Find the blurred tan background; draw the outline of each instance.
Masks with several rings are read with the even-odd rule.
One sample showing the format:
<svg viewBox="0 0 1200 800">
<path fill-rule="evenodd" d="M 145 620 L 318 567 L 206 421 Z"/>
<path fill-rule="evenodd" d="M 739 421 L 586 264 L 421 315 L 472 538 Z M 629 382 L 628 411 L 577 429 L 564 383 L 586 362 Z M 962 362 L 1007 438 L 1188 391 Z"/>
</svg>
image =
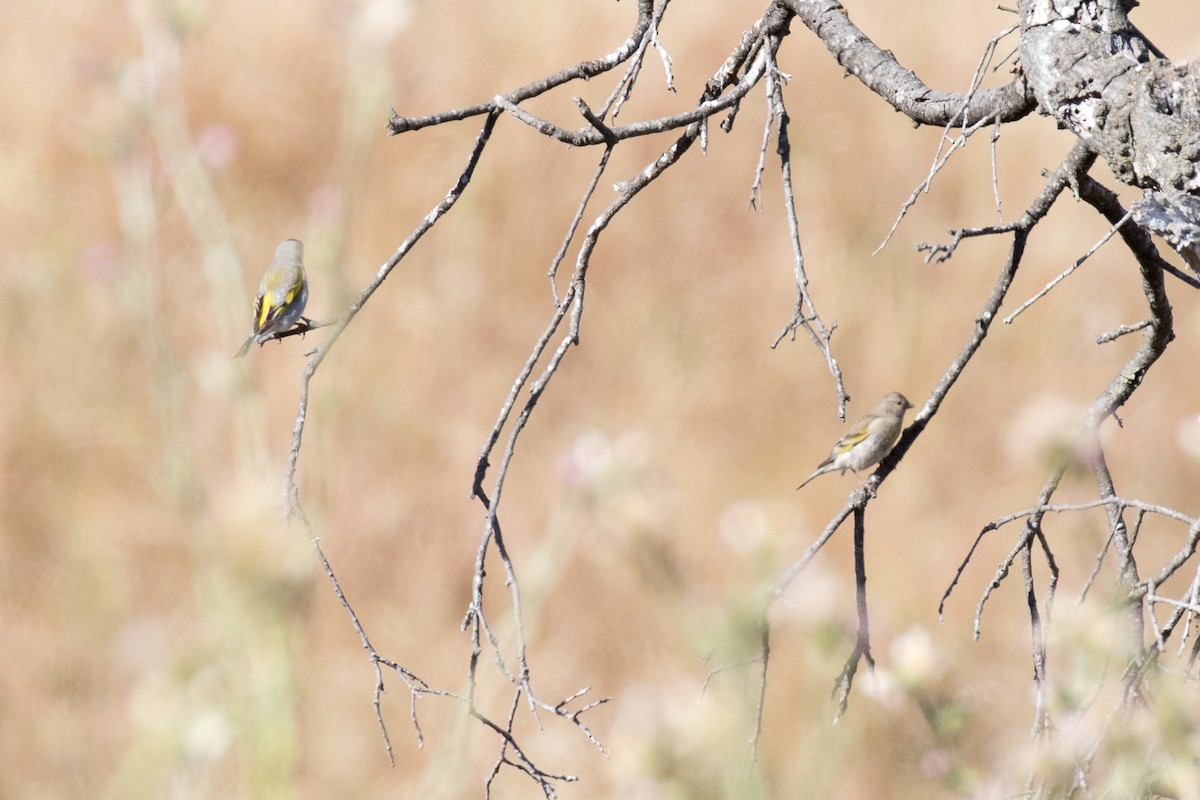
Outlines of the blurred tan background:
<svg viewBox="0 0 1200 800">
<path fill-rule="evenodd" d="M 313 318 L 334 317 L 458 177 L 479 120 L 387 138 L 388 106 L 413 116 L 473 103 L 614 47 L 629 33 L 633 2 L 142 2 L 0 7 L 2 300 L 0 423 L 0 621 L 6 643 L 0 675 L 0 797 L 479 797 L 497 742 L 450 700 L 420 700 L 426 746 L 417 749 L 403 684 L 390 677 L 384 708 L 397 756 L 389 769 L 371 706 L 371 668 L 300 527 L 284 527 L 282 481 L 305 352 L 323 333 L 266 346 L 235 362 L 261 271 L 281 238 L 306 242 Z M 988 539 L 937 624 L 936 604 L 973 537 L 989 519 L 1030 505 L 1044 477 L 1056 420 L 1073 420 L 1141 341 L 1136 335 L 1099 348 L 1092 337 L 1146 315 L 1133 263 L 1112 243 L 1011 326 L 998 325 L 941 412 L 870 509 L 867 555 L 877 677 L 860 673 L 849 714 L 835 727 L 829 689 L 854 639 L 851 531 L 840 532 L 778 607 L 759 778 L 748 778 L 756 670 L 723 671 L 700 693 L 708 671 L 749 657 L 748 624 L 762 588 L 803 552 L 854 484 L 832 475 L 794 492 L 841 432 L 825 363 L 806 341 L 768 347 L 790 316 L 794 287 L 775 156 L 768 165 L 762 214 L 746 208 L 766 110 L 756 90 L 728 136 L 717 131 L 616 219 L 593 259 L 581 339 L 535 412 L 510 473 L 501 514 L 525 595 L 534 686 L 551 702 L 586 686 L 612 701 L 588 715 L 607 759 L 564 723 L 522 721 L 525 745 L 541 767 L 581 777 L 561 797 L 1003 797 L 1021 784 L 1032 716 L 1028 628 L 1017 576 L 992 598 L 980 642 L 970 641 L 974 604 L 1016 531 Z M 400 266 L 343 338 L 314 381 L 299 477 L 304 499 L 342 584 L 379 649 L 439 688 L 463 691 L 470 643 L 459 630 L 484 514 L 468 497 L 477 452 L 552 305 L 545 272 L 599 153 L 570 150 L 503 118 L 467 195 Z M 798 26 L 782 50 L 810 286 L 834 338 L 856 417 L 886 391 L 901 389 L 919 406 L 962 345 L 999 269 L 1006 242 L 971 241 L 945 266 L 926 266 L 911 244 L 945 239 L 945 228 L 995 222 L 986 134 L 971 140 L 878 256 L 869 256 L 927 170 L 940 132 L 913 128 L 838 69 L 816 39 Z M 1169 278 L 1179 337 L 1107 438 L 1119 492 L 1198 513 L 1200 298 Z M 986 41 L 1013 20 L 991 4 L 870 2 L 848 3 L 855 22 L 938 89 L 965 89 Z M 674 2 L 660 36 L 674 60 L 677 96 L 665 92 L 660 62 L 651 55 L 625 121 L 686 109 L 763 2 Z M 1098 657 L 1111 623 L 1073 603 L 1107 531 L 1099 514 L 1051 521 L 1062 575 L 1051 674 L 1066 687 L 1110 681 L 1121 665 Z M 1005 129 L 997 150 L 1004 219 L 1017 217 L 1072 142 L 1041 117 Z M 1066 198 L 1035 233 L 1008 312 L 1105 234 L 1100 218 Z M 1134 19 L 1170 56 L 1200 52 L 1191 0 L 1145 4 Z M 580 126 L 572 94 L 599 108 L 613 84 L 607 77 L 565 88 L 532 106 L 566 127 Z M 621 146 L 597 194 L 599 202 L 671 141 L 647 138 Z M 1147 522 L 1142 545 L 1148 566 L 1179 547 L 1180 527 Z M 495 784 L 493 797 L 538 797 L 534 784 L 510 769 Z M 480 701 L 500 715 L 507 696 L 487 665 Z M 1087 477 L 1070 477 L 1061 498 L 1089 499 Z M 508 632 L 502 586 L 494 584 L 492 619 Z M 1197 746 L 1194 715 L 1176 743 Z"/>
</svg>

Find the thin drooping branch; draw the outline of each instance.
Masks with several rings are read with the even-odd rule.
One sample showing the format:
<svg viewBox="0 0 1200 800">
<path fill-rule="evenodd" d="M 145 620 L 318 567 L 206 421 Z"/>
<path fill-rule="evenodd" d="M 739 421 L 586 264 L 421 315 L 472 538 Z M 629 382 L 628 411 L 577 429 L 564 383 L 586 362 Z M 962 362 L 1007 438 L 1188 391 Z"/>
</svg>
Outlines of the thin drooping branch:
<svg viewBox="0 0 1200 800">
<path fill-rule="evenodd" d="M 860 661 L 864 660 L 873 672 L 875 664 L 870 645 L 868 605 L 866 595 L 865 536 L 865 506 L 854 509 L 854 557 L 856 584 L 856 612 L 857 624 L 855 645 L 835 683 L 833 693 L 838 705 L 834 719 L 835 723 L 844 715 L 848 706 L 849 696 Z"/>
<path fill-rule="evenodd" d="M 617 197 L 592 223 L 581 244 L 574 271 L 561 300 L 521 371 L 481 452 L 477 464 L 474 493 L 488 507 L 482 546 L 484 550 L 495 526 L 505 479 L 518 439 L 537 403 L 570 348 L 578 342 L 588 270 L 593 252 L 602 233 L 614 217 L 642 190 L 678 161 L 699 136 L 700 123 L 693 123 L 676 142 L 636 176 L 620 184 L 621 189 Z M 517 398 L 568 313 L 570 317 L 569 326 L 540 376 L 531 384 L 529 395 L 510 432 L 490 497 L 483 491 L 482 482 L 490 462 L 490 456 Z M 752 85 L 761 77 L 764 59 L 760 58 L 747 72 L 742 81 Z M 478 614 L 482 608 L 478 595 L 473 602 L 473 613 Z M 482 576 L 477 572 L 475 584 L 480 586 Z"/>
<path fill-rule="evenodd" d="M 885 236 L 872 252 L 875 256 L 888 245 L 908 213 L 916 204 L 921 195 L 929 191 L 937 174 L 948 165 L 950 158 L 965 145 L 968 138 L 979 130 L 990 125 L 993 120 L 983 119 L 962 129 L 960 135 L 954 138 L 944 152 L 939 150 L 926 177 L 914 188 L 907 199 L 903 202 L 897 215 Z"/>
<path fill-rule="evenodd" d="M 285 500 L 288 519 L 300 519 L 339 602 L 348 615 L 363 647 L 367 652 L 376 676 L 373 698 L 377 722 L 380 726 L 389 761 L 394 763 L 392 747 L 380 706 L 383 684 L 381 665 L 389 667 L 402 676 L 412 693 L 412 720 L 420 742 L 421 734 L 415 711 L 416 693 L 427 693 L 458 697 L 449 692 L 432 689 L 408 670 L 379 654 L 348 600 L 332 567 L 320 544 L 320 537 L 303 509 L 296 474 L 306 420 L 311 381 L 322 362 L 342 333 L 387 277 L 422 236 L 451 209 L 466 189 L 493 130 L 497 116 L 492 115 L 487 118 L 476 140 L 465 169 L 449 192 L 409 235 L 398 249 L 354 300 L 347 311 L 336 324 L 329 338 L 322 342 L 311 355 L 301 376 L 298 408 L 285 476 Z"/>
<path fill-rule="evenodd" d="M 1121 583 L 1126 592 L 1133 593 L 1139 582 L 1138 568 L 1133 549 L 1134 538 L 1129 534 L 1122 510 L 1118 505 L 1109 504 L 1105 506 L 1109 519 L 1109 525 L 1118 560 L 1118 572 Z M 1098 495 L 1101 499 L 1110 498 L 1117 495 L 1100 440 L 1098 428 L 1092 428 L 1087 444 L 1089 460 L 1096 480 Z M 1141 612 L 1141 605 L 1134 599 L 1127 602 L 1131 641 L 1140 646 L 1143 640 L 1145 620 Z"/>
<path fill-rule="evenodd" d="M 485 798 L 489 797 L 492 784 L 505 764 L 525 773 L 537 784 L 547 799 L 551 800 L 557 796 L 554 786 L 556 782 L 572 783 L 578 781 L 578 776 L 552 773 L 537 767 L 526 753 L 512 733 L 521 695 L 519 691 L 514 693 L 510 703 L 505 724 L 501 725 L 481 713 L 472 705 L 470 712 L 471 716 L 493 731 L 500 739 L 502 743 L 496 760 L 491 771 L 485 781 Z M 515 761 L 508 754 L 510 749 L 517 759 Z"/>
<path fill-rule="evenodd" d="M 782 79 L 773 56 L 779 45 L 777 36 L 768 49 L 769 63 L 766 72 L 768 104 L 768 126 L 764 139 L 764 151 L 768 140 L 772 119 L 777 122 L 777 152 L 780 158 L 784 203 L 793 255 L 793 266 L 796 289 L 795 303 L 792 318 L 771 344 L 773 350 L 784 337 L 790 335 L 794 338 L 796 329 L 802 328 L 824 357 L 833 379 L 838 403 L 838 418 L 844 420 L 846 404 L 849 398 L 845 390 L 842 371 L 831 349 L 831 340 L 836 324 L 827 327 L 816 310 L 815 304 L 808 290 L 808 280 L 801 241 L 791 166 L 791 149 L 788 128 L 790 120 L 783 97 Z"/>
<path fill-rule="evenodd" d="M 992 151 L 993 159 L 995 154 L 995 142 L 999 135 L 999 128 L 1003 121 L 993 113 L 988 113 L 979 118 L 971 116 L 971 101 L 982 88 L 982 82 L 990 70 L 998 44 L 1019 29 L 1019 25 L 1011 25 L 994 36 L 988 41 L 973 73 L 968 88 L 963 92 L 961 108 L 943 127 L 934 161 L 935 167 L 931 168 L 929 177 L 931 181 L 940 156 L 948 143 L 958 143 L 965 142 L 967 132 L 977 128 L 980 120 L 991 120 L 994 131 Z M 956 129 L 960 131 L 960 135 L 952 139 L 950 132 Z M 994 185 L 994 197 L 999 205 L 999 194 Z M 993 162 L 993 180 L 996 176 L 995 167 Z"/>
<path fill-rule="evenodd" d="M 1046 652 L 1044 632 L 1038 608 L 1037 597 L 1032 565 L 1032 542 L 1027 542 L 1021 551 L 1022 569 L 1026 595 L 1026 604 L 1031 623 L 1031 646 L 1035 692 L 1034 734 L 1041 737 L 1048 729 L 1049 718 L 1046 703 Z"/>
<path fill-rule="evenodd" d="M 618 212 L 643 188 L 659 176 L 690 148 L 702 129 L 702 122 L 693 122 L 672 146 L 633 178 L 617 184 L 618 197 L 596 218 L 582 244 L 576 260 L 576 268 L 561 299 L 501 406 L 500 412 L 481 450 L 473 487 L 478 494 L 490 463 L 490 455 L 497 443 L 519 396 L 563 321 L 571 314 L 573 330 L 557 349 L 563 353 L 576 339 L 578 319 L 582 313 L 582 294 L 590 255 L 600 234 Z M 706 93 L 718 93 L 728 86 L 736 84 L 733 92 L 742 97 L 762 78 L 766 59 L 758 57 L 738 80 L 735 75 L 744 65 L 747 54 L 755 51 L 764 34 L 759 34 L 757 39 L 744 38 L 707 86 Z M 544 385 L 554 373 L 552 368 L 539 381 Z M 761 19 L 752 29 L 767 27 Z"/>
<path fill-rule="evenodd" d="M 311 356 L 301 377 L 298 411 L 293 431 L 293 438 L 285 474 L 285 504 L 289 517 L 301 510 L 296 474 L 303 436 L 311 380 L 340 336 L 396 267 L 426 233 L 451 210 L 468 186 L 494 128 L 497 118 L 496 113 L 488 116 L 478 134 L 464 169 L 455 184 L 441 201 L 425 216 L 351 303 L 344 315 L 337 321 L 329 337 L 318 346 Z"/>
<path fill-rule="evenodd" d="M 757 657 L 753 660 L 759 662 L 759 682 L 755 713 L 754 727 L 750 742 L 751 757 L 752 763 L 758 763 L 759 745 L 762 735 L 766 700 L 767 678 L 771 651 L 770 644 L 770 627 L 768 617 L 769 606 L 764 605 L 758 628 L 759 638 L 759 645 Z"/>
<path fill-rule="evenodd" d="M 973 624 L 973 638 L 978 640 L 981 633 L 981 622 L 984 609 L 994 590 L 1000 586 L 1018 557 L 1030 548 L 1033 538 L 1041 532 L 1043 516 L 1051 498 L 1057 490 L 1066 471 L 1065 466 L 1060 466 L 1051 472 L 1039 493 L 1038 502 L 1029 514 L 1026 523 L 1010 551 L 998 565 L 992 581 L 985 587 L 977 603 Z M 968 563 L 965 559 L 956 573 L 955 583 Z M 953 582 L 943 595 L 942 602 L 943 606 L 954 586 Z M 984 531 L 998 529 L 997 521 L 993 521 Z"/>
<path fill-rule="evenodd" d="M 661 0 L 654 14 L 649 30 L 643 35 L 637 48 L 627 67 L 625 74 L 616 84 L 598 114 L 599 118 L 615 120 L 625 102 L 630 98 L 644 62 L 644 58 L 648 48 L 654 46 L 658 47 L 657 42 L 658 31 L 670 0 Z M 669 66 L 665 66 L 667 73 L 668 89 L 674 92 Z"/>
<path fill-rule="evenodd" d="M 608 70 L 625 60 L 636 50 L 644 52 L 652 4 L 649 0 L 640 0 L 638 20 L 631 38 L 607 58 L 582 64 L 530 85 L 494 103 L 430 118 L 406 121 L 395 116 L 390 129 L 394 133 L 485 113 L 486 120 L 469 158 L 467 167 L 447 196 L 428 214 L 337 321 L 333 332 L 312 354 L 301 380 L 300 400 L 285 482 L 288 513 L 303 520 L 326 573 L 372 661 L 377 676 L 374 696 L 376 713 L 390 759 L 391 743 L 383 720 L 380 700 L 383 690 L 382 666 L 388 666 L 399 673 L 412 692 L 412 720 L 420 742 L 422 733 L 414 711 L 417 692 L 443 694 L 466 702 L 472 713 L 502 735 L 501 759 L 532 776 L 547 796 L 553 796 L 552 782 L 572 778 L 541 771 L 528 759 L 512 737 L 512 722 L 503 727 L 489 720 L 475 708 L 473 680 L 467 697 L 431 689 L 412 673 L 380 655 L 375 649 L 344 594 L 301 505 L 295 476 L 303 434 L 311 379 L 334 344 L 394 268 L 429 229 L 447 213 L 466 189 L 505 103 L 526 99 L 575 78 L 587 78 Z M 542 705 L 576 724 L 595 745 L 600 745 L 583 723 L 580 715 L 597 704 L 590 704 L 579 710 L 569 709 L 566 704 L 582 694 L 577 693 L 556 705 Z M 520 595 L 512 564 L 503 546 L 497 524 L 495 537 L 513 592 L 515 616 L 520 627 Z M 522 633 L 520 640 L 520 676 L 509 676 L 519 686 L 513 701 L 524 694 L 532 700 L 532 693 L 528 691 L 528 674 Z M 477 614 L 472 659 L 472 678 L 479 654 L 478 631 L 487 624 Z M 506 673 L 494 635 L 488 631 L 501 671 Z M 588 194 L 593 190 L 607 160 L 607 151 Z M 516 763 L 505 755 L 505 751 L 517 754 Z M 578 209 L 581 216 L 587 201 L 586 196 Z M 602 133 L 612 142 L 611 133 L 604 129 Z M 664 1 L 655 20 L 661 20 Z M 632 89 L 632 81 L 627 74 L 626 85 Z"/>
<path fill-rule="evenodd" d="M 477 553 L 470 606 L 464 623 L 471 630 L 472 650 L 468 677 L 471 714 L 505 735 L 497 766 L 509 762 L 504 750 L 513 745 L 513 718 L 506 723 L 491 722 L 474 703 L 479 659 L 486 639 L 503 673 L 514 684 L 513 702 L 524 696 L 534 714 L 540 709 L 573 721 L 598 748 L 603 749 L 581 720 L 581 713 L 605 701 L 597 701 L 577 710 L 568 709 L 568 702 L 583 695 L 584 689 L 554 706 L 539 699 L 532 688 L 526 646 L 520 588 L 513 561 L 504 543 L 499 513 L 505 483 L 517 443 L 538 402 L 569 351 L 578 344 L 589 268 L 598 240 L 613 218 L 642 190 L 675 164 L 704 132 L 706 119 L 703 115 L 691 122 L 669 148 L 632 178 L 617 184 L 617 197 L 595 218 L 579 245 L 574 269 L 560 297 L 555 289 L 555 307 L 548 322 L 510 390 L 477 461 L 473 492 L 486 509 L 485 523 Z M 698 107 L 709 114 L 732 106 L 760 81 L 779 38 L 764 48 L 765 33 L 743 41 L 709 83 Z M 488 549 L 493 543 L 501 561 L 511 596 L 511 610 L 515 628 L 516 669 L 511 673 L 504 667 L 498 639 L 490 632 L 484 600 L 484 576 Z M 590 182 L 549 271 L 553 274 L 568 250 L 570 242 L 612 150 L 622 139 L 581 101 L 580 108 L 608 146 Z M 482 486 L 490 465 L 491 455 L 518 404 L 518 398 L 527 386 L 529 393 L 511 424 L 490 493 Z M 542 121 L 532 118 L 503 98 L 497 98 L 497 107 L 526 121 L 543 132 L 550 130 Z M 522 761 L 520 768 L 536 776 L 544 793 L 552 792 L 551 781 L 563 778 L 533 771 L 532 764 Z M 632 67 L 621 80 L 627 89 L 636 72 Z M 532 376 L 545 355 L 548 359 L 536 380 Z M 751 62 L 746 61 L 750 53 L 757 54 Z M 732 97 L 732 102 L 712 102 Z M 568 330 L 559 333 L 565 322 Z"/>
<path fill-rule="evenodd" d="M 396 662 L 381 655 L 372 642 L 353 607 L 350 603 L 332 566 L 321 546 L 319 537 L 302 508 L 298 505 L 294 511 L 307 533 L 323 570 L 327 577 L 340 604 L 350 619 L 353 627 L 367 653 L 375 674 L 375 683 L 373 691 L 373 707 L 390 765 L 395 766 L 394 753 L 390 736 L 382 711 L 382 696 L 385 690 L 382 668 L 386 667 L 396 673 L 410 690 L 410 719 L 416 735 L 418 746 L 423 746 L 423 734 L 417 713 L 416 702 L 421 695 L 435 695 L 463 702 L 468 699 L 450 691 L 434 688 L 410 670 Z"/>
<path fill-rule="evenodd" d="M 613 146 L 606 148 L 595 170 L 591 181 L 584 191 L 578 204 L 576 212 L 571 221 L 559 249 L 556 253 L 547 272 L 547 276 L 550 280 L 552 296 L 556 307 L 563 307 L 563 302 L 559 295 L 557 285 L 555 281 L 558 269 L 565 257 L 569 249 L 591 199 L 607 166 L 610 157 L 613 151 Z M 510 409 L 512 403 L 506 403 Z"/>
</svg>

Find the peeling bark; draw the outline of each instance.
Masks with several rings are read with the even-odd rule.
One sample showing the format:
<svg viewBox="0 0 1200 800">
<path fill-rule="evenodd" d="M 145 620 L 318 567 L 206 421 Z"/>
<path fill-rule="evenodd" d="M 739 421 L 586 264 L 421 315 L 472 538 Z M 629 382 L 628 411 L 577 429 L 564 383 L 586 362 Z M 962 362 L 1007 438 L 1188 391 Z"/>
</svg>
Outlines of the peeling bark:
<svg viewBox="0 0 1200 800">
<path fill-rule="evenodd" d="M 1144 197 L 1132 208 L 1136 222 L 1166 240 L 1200 274 L 1200 70 L 1198 62 L 1171 62 L 1130 23 L 1126 12 L 1129 4 L 1096 0 L 1022 0 L 1019 5 L 1021 32 L 1020 50 L 1021 64 L 1040 113 L 1053 117 L 1061 127 L 1071 130 L 1091 150 L 1103 158 L 1119 181 L 1144 189 Z"/>
</svg>

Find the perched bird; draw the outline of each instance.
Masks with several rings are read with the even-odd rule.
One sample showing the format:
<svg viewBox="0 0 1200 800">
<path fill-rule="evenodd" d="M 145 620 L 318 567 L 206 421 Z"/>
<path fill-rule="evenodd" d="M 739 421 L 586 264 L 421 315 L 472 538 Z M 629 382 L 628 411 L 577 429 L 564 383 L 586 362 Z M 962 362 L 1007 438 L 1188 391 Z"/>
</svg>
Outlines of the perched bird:
<svg viewBox="0 0 1200 800">
<path fill-rule="evenodd" d="M 301 319 L 308 297 L 308 288 L 303 262 L 303 245 L 299 240 L 289 239 L 279 244 L 275 253 L 273 263 L 264 275 L 260 284 L 255 307 L 254 328 L 252 333 L 243 344 L 236 357 L 243 357 L 255 341 L 261 345 L 274 335 L 290 328 Z"/>
<path fill-rule="evenodd" d="M 883 397 L 871 410 L 854 424 L 850 429 L 834 446 L 828 458 L 820 464 L 816 471 L 797 487 L 799 489 L 820 475 L 837 470 L 843 473 L 848 469 L 857 474 L 859 470 L 864 470 L 880 462 L 891 450 L 900 436 L 905 411 L 913 406 L 902 393 L 892 392 Z"/>
</svg>

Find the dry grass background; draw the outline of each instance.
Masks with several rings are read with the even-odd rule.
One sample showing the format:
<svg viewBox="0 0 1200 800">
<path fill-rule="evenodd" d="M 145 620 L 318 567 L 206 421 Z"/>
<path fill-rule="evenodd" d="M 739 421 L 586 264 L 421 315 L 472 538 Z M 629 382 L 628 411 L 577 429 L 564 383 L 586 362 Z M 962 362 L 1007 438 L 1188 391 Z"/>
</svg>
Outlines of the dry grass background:
<svg viewBox="0 0 1200 800">
<path fill-rule="evenodd" d="M 496 743 L 453 702 L 421 700 L 426 746 L 416 749 L 402 684 L 392 680 L 385 708 L 398 758 L 389 769 L 370 705 L 372 672 L 300 529 L 283 527 L 281 485 L 305 344 L 294 338 L 234 362 L 260 272 L 280 238 L 306 241 L 314 317 L 334 316 L 459 175 L 475 122 L 387 139 L 387 106 L 418 115 L 476 101 L 615 46 L 632 24 L 631 2 L 179 2 L 7 4 L 0 8 L 2 259 L 0 583 L 5 650 L 0 678 L 0 797 L 478 797 Z M 848 716 L 834 728 L 828 691 L 854 636 L 850 531 L 825 549 L 777 615 L 760 782 L 746 781 L 755 674 L 731 669 L 699 693 L 708 669 L 746 658 L 749 612 L 761 587 L 804 550 L 851 485 L 833 476 L 792 492 L 841 431 L 825 366 L 807 343 L 767 346 L 789 317 L 793 291 L 777 176 L 769 168 L 763 214 L 746 209 L 765 109 L 755 92 L 730 135 L 718 134 L 637 200 L 606 234 L 594 260 L 582 336 L 521 439 L 502 513 L 527 600 L 535 686 L 550 700 L 587 685 L 613 701 L 590 716 L 608 759 L 563 725 L 523 731 L 539 764 L 581 776 L 563 797 L 873 797 L 1000 796 L 1020 784 L 1032 711 L 1027 625 L 1015 581 L 994 596 L 980 643 L 969 641 L 974 602 L 1012 538 L 1001 533 L 984 547 L 938 626 L 934 608 L 972 537 L 989 518 L 1030 504 L 1045 474 L 1043 428 L 1061 410 L 1082 407 L 1110 380 L 1137 337 L 1097 348 L 1092 336 L 1144 316 L 1132 262 L 1113 244 L 1011 326 L 999 326 L 932 426 L 870 509 L 869 585 L 879 679 L 861 678 Z M 388 280 L 316 378 L 300 472 L 302 492 L 344 586 L 379 648 L 437 686 L 462 690 L 469 642 L 459 629 L 483 513 L 467 496 L 477 451 L 551 306 L 545 270 L 598 154 L 555 145 L 504 118 L 467 196 Z M 971 242 L 947 266 L 925 266 L 910 244 L 943 238 L 946 227 L 994 221 L 985 136 L 972 141 L 879 256 L 868 257 L 930 162 L 939 132 L 913 129 L 839 69 L 810 34 L 798 29 L 783 47 L 804 238 L 813 291 L 835 337 L 855 415 L 891 388 L 923 399 L 963 342 L 999 267 L 1001 242 Z M 1171 280 L 1179 337 L 1108 438 L 1120 492 L 1197 512 L 1200 300 Z M 985 41 L 1012 19 L 991 4 L 870 2 L 849 3 L 855 21 L 935 87 L 965 88 Z M 653 59 L 627 120 L 686 107 L 763 3 L 694 1 L 673 4 L 661 37 L 675 60 L 679 96 L 667 95 Z M 1071 606 L 1105 530 L 1098 515 L 1053 522 L 1063 575 L 1055 679 L 1092 678 L 1110 623 Z M 1071 144 L 1043 118 L 1007 129 L 998 147 L 1004 214 L 1017 215 Z M 1035 235 L 1010 310 L 1104 234 L 1100 219 L 1065 200 Z M 1145 4 L 1135 19 L 1171 56 L 1195 56 L 1200 45 L 1189 0 Z M 535 109 L 574 127 L 573 93 L 599 104 L 612 84 L 603 78 L 536 102 Z M 629 176 L 667 142 L 649 138 L 623 146 L 604 183 Z M 1180 530 L 1162 525 L 1144 535 L 1145 554 L 1172 550 Z M 509 771 L 493 796 L 534 797 L 535 786 Z M 1196 745 L 1195 702 L 1182 700 L 1182 747 Z M 498 711 L 504 687 L 487 683 L 483 702 Z M 1074 478 L 1063 497 L 1088 498 L 1088 480 Z"/>
</svg>

